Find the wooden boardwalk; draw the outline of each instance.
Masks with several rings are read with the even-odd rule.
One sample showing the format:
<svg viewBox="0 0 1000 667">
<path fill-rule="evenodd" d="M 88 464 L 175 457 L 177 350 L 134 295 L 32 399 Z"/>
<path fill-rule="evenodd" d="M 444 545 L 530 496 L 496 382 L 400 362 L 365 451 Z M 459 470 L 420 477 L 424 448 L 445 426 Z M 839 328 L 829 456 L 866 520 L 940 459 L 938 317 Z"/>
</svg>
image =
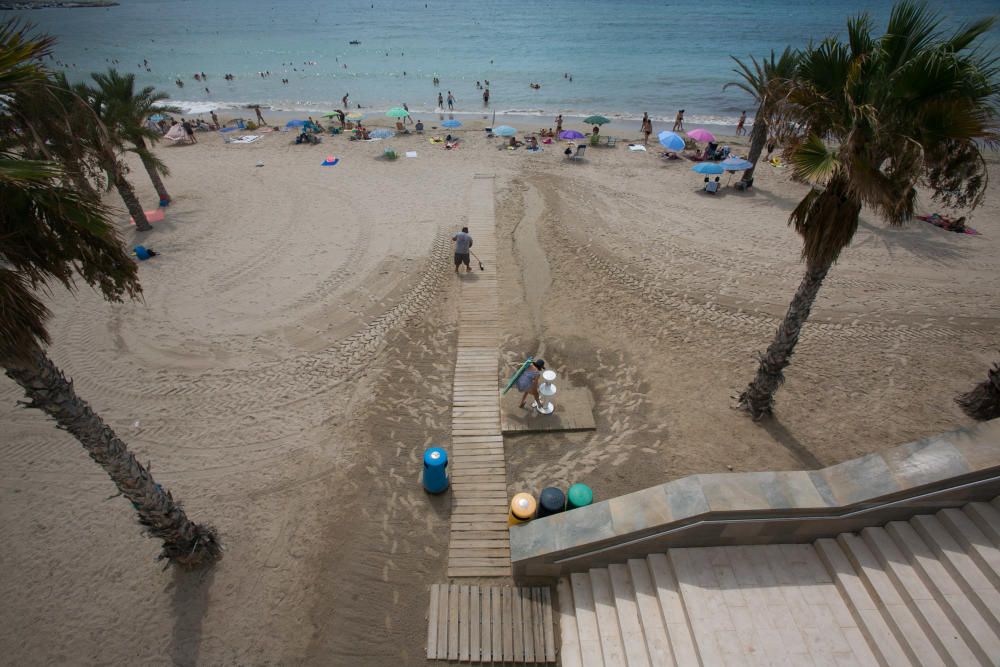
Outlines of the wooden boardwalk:
<svg viewBox="0 0 1000 667">
<path fill-rule="evenodd" d="M 503 441 L 501 433 L 498 382 L 498 301 L 493 178 L 476 176 L 470 189 L 468 226 L 473 239 L 473 250 L 486 267 L 485 271 L 478 270 L 478 261 L 473 257 L 474 273 L 460 275 L 459 329 L 457 357 L 453 388 L 452 445 L 449 453 L 452 499 L 451 530 L 448 557 L 448 577 L 509 577 L 511 573 L 507 519 L 508 505 Z"/>
<path fill-rule="evenodd" d="M 428 620 L 427 658 L 454 661 L 496 663 L 555 663 L 556 653 L 550 588 L 539 587 L 482 586 L 477 585 L 435 584 L 431 586 Z"/>
</svg>

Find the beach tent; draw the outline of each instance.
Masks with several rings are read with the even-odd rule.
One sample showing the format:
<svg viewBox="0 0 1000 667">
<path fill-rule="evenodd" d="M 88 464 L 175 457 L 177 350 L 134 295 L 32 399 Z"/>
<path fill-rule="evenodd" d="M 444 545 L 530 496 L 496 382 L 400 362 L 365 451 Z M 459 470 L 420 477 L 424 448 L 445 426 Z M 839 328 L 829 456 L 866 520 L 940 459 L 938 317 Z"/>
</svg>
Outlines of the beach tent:
<svg viewBox="0 0 1000 667">
<path fill-rule="evenodd" d="M 181 123 L 177 123 L 168 130 L 164 136 L 167 139 L 175 142 L 177 141 L 186 140 L 186 133 Z"/>
</svg>

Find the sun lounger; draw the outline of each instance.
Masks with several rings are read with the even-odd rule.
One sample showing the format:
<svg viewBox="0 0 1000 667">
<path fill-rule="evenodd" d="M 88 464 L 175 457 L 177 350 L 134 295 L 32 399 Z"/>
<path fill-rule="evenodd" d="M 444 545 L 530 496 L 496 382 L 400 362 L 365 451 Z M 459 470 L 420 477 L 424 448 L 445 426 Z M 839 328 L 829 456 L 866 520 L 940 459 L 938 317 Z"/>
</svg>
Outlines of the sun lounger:
<svg viewBox="0 0 1000 667">
<path fill-rule="evenodd" d="M 616 137 L 608 136 L 606 139 L 606 145 L 609 147 L 615 147 L 618 140 L 618 138 Z"/>
<path fill-rule="evenodd" d="M 576 152 L 574 154 L 566 156 L 567 159 L 575 161 L 582 161 L 586 150 L 587 146 L 582 144 L 577 146 Z"/>
</svg>

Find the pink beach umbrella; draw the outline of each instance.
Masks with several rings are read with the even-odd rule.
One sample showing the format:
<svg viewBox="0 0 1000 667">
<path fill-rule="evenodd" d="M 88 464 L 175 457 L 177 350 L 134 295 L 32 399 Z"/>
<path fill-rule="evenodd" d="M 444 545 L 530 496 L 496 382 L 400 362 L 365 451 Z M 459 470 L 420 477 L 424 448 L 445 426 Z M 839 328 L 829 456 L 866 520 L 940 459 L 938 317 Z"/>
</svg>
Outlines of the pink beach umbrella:
<svg viewBox="0 0 1000 667">
<path fill-rule="evenodd" d="M 712 142 L 716 140 L 713 134 L 705 129 L 698 128 L 687 132 L 687 136 L 697 141 Z"/>
</svg>

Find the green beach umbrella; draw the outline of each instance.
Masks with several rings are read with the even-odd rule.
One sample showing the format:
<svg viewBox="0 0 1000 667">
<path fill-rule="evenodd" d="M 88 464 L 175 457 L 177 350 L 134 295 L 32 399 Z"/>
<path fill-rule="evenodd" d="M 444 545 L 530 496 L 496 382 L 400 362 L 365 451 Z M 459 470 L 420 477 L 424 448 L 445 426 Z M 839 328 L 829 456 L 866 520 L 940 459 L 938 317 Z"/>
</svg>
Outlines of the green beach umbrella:
<svg viewBox="0 0 1000 667">
<path fill-rule="evenodd" d="M 612 122 L 608 118 L 598 115 L 593 115 L 585 118 L 583 122 L 590 125 L 601 125 L 606 124 Z"/>
<path fill-rule="evenodd" d="M 388 110 L 385 115 L 391 117 L 401 118 L 406 117 L 410 115 L 408 111 L 399 107 L 395 107 Z"/>
<path fill-rule="evenodd" d="M 324 118 L 339 118 L 339 117 L 338 113 L 331 112 L 323 115 Z"/>
</svg>

